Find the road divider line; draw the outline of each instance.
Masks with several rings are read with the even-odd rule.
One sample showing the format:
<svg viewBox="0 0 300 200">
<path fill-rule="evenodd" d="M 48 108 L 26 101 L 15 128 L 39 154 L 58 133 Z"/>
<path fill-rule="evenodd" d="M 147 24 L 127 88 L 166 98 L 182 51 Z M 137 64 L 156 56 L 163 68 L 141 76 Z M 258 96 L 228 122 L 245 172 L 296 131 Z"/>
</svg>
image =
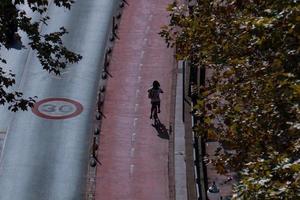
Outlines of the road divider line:
<svg viewBox="0 0 300 200">
<path fill-rule="evenodd" d="M 136 127 L 136 122 L 138 119 L 139 118 L 134 118 L 133 125 L 133 127 Z"/>
<path fill-rule="evenodd" d="M 149 34 L 148 33 L 150 29 L 150 26 L 147 26 L 145 32 L 145 34 Z"/>
<path fill-rule="evenodd" d="M 130 156 L 133 157 L 134 157 L 135 148 L 132 147 L 131 150 Z"/>
<path fill-rule="evenodd" d="M 143 49 L 141 52 L 140 58 L 141 56 L 141 60 L 144 56 L 145 52 Z"/>
<path fill-rule="evenodd" d="M 132 146 L 135 141 L 135 139 L 136 133 L 132 133 L 131 140 L 131 142 Z"/>
<path fill-rule="evenodd" d="M 146 45 L 148 40 L 146 37 L 144 40 L 144 45 Z"/>
<path fill-rule="evenodd" d="M 137 112 L 139 104 L 135 104 L 135 108 L 134 111 Z"/>
<path fill-rule="evenodd" d="M 134 170 L 134 164 L 131 164 L 130 167 L 130 175 L 132 175 Z"/>
<path fill-rule="evenodd" d="M 152 20 L 153 16 L 152 14 L 151 14 L 148 19 L 150 22 Z"/>
<path fill-rule="evenodd" d="M 140 90 L 138 88 L 136 91 L 136 99 L 138 97 Z"/>
</svg>

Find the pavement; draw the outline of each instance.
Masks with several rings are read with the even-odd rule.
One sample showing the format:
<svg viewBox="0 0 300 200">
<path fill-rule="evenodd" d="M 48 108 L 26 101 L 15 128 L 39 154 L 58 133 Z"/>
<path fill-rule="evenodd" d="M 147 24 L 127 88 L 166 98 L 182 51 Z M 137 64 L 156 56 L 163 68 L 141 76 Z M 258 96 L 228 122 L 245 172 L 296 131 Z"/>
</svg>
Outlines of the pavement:
<svg viewBox="0 0 300 200">
<path fill-rule="evenodd" d="M 171 171 L 172 154 L 169 150 L 172 136 L 170 131 L 174 117 L 174 101 L 172 93 L 174 89 L 174 78 L 176 74 L 176 68 L 172 49 L 167 49 L 164 41 L 158 34 L 161 26 L 168 23 L 166 8 L 169 0 L 130 0 L 130 5 L 125 8 L 117 34 L 120 39 L 116 41 L 108 71 L 111 76 L 107 83 L 103 112 L 106 117 L 102 119 L 98 158 L 102 164 L 97 167 L 95 194 L 95 199 L 114 200 L 169 200 L 172 196 L 172 189 L 174 178 Z M 161 124 L 155 127 L 150 119 L 150 101 L 147 96 L 147 90 L 151 87 L 153 80 L 159 80 L 163 92 L 159 117 Z"/>
<path fill-rule="evenodd" d="M 211 162 L 208 162 L 206 166 L 207 170 L 208 184 L 209 187 L 213 185 L 214 181 L 216 185 L 219 190 L 219 196 L 226 200 L 231 198 L 232 194 L 232 190 L 233 184 L 237 183 L 236 179 L 236 175 L 234 172 L 230 172 L 225 175 L 219 175 L 215 169 L 215 168 Z M 210 159 L 214 159 L 215 158 L 214 154 L 218 147 L 220 147 L 220 146 L 219 142 L 215 141 L 210 141 L 206 142 L 206 152 Z"/>
<path fill-rule="evenodd" d="M 218 173 L 213 164 L 211 160 L 216 159 L 215 152 L 221 145 L 219 142 L 211 138 L 210 138 L 205 142 L 206 155 L 209 159 L 206 165 L 207 179 L 208 187 L 212 186 L 214 181 L 219 191 L 218 195 L 224 199 L 224 200 L 231 199 L 232 193 L 232 189 L 233 185 L 237 183 L 237 180 L 236 173 L 232 172 L 228 172 L 228 173 L 223 175 L 219 174 Z M 212 76 L 212 72 L 210 70 L 206 70 L 206 80 L 210 80 Z"/>
<path fill-rule="evenodd" d="M 183 120 L 182 121 L 183 115 L 183 108 L 182 110 L 183 102 L 183 86 L 182 65 L 179 64 L 177 73 L 176 96 L 175 119 L 174 142 L 174 154 L 175 159 L 174 163 L 175 169 L 175 183 L 176 199 L 181 200 L 186 200 L 188 199 L 187 190 L 187 179 L 186 166 L 186 162 L 185 131 L 185 126 Z"/>
</svg>

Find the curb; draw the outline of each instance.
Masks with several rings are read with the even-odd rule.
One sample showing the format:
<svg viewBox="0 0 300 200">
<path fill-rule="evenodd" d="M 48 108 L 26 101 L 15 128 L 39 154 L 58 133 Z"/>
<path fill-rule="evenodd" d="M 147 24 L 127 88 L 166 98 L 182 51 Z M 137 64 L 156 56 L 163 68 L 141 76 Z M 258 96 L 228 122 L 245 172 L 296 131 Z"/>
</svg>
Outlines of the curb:
<svg viewBox="0 0 300 200">
<path fill-rule="evenodd" d="M 169 128 L 169 144 L 168 163 L 169 183 L 169 198 L 170 200 L 174 200 L 176 199 L 175 182 L 175 171 L 174 152 L 174 140 L 175 120 L 175 116 L 176 100 L 176 96 L 177 76 L 177 63 L 175 59 L 174 60 L 173 68 L 172 81 L 171 96 L 170 101 L 171 99 L 170 105 L 170 109 Z"/>
</svg>

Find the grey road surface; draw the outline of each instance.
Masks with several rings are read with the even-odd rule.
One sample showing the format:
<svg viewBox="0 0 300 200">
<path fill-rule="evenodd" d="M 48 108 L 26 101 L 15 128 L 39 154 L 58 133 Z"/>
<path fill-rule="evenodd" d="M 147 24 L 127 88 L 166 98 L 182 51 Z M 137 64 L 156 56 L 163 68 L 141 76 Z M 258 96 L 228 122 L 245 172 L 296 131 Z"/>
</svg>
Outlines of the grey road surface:
<svg viewBox="0 0 300 200">
<path fill-rule="evenodd" d="M 21 91 L 27 96 L 38 96 L 40 100 L 47 98 L 67 98 L 79 102 L 83 107 L 82 113 L 71 118 L 57 120 L 41 118 L 30 111 L 11 114 L 1 107 L 0 114 L 0 129 L 6 130 L 6 139 L 0 162 L 0 200 L 68 200 L 83 199 L 85 190 L 89 143 L 92 133 L 94 113 L 98 84 L 102 69 L 103 57 L 109 35 L 112 18 L 118 6 L 119 0 L 77 0 L 70 11 L 50 5 L 48 13 L 51 18 L 49 25 L 40 27 L 42 33 L 57 31 L 59 27 L 64 26 L 70 33 L 63 39 L 67 47 L 83 56 L 82 60 L 77 64 L 70 65 L 63 73 L 61 77 L 50 75 L 45 71 L 43 71 L 34 51 L 25 48 L 20 50 L 12 49 L 6 52 L 1 51 L 1 55 L 5 57 L 16 68 L 12 69 L 17 75 L 17 83 L 15 87 Z"/>
</svg>

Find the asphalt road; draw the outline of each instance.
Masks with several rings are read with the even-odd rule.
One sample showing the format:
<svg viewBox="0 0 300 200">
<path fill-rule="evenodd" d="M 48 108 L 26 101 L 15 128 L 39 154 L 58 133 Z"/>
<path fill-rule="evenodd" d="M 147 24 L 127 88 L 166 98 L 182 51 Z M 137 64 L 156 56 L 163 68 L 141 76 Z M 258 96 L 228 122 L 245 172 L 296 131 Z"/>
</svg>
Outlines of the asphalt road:
<svg viewBox="0 0 300 200">
<path fill-rule="evenodd" d="M 57 31 L 59 27 L 64 26 L 70 32 L 64 39 L 65 45 L 72 50 L 82 55 L 83 59 L 77 64 L 69 65 L 60 78 L 43 71 L 34 51 L 26 47 L 26 38 L 22 39 L 25 47 L 19 49 L 1 50 L 1 55 L 13 66 L 12 70 L 16 73 L 17 84 L 14 89 L 18 89 L 26 96 L 38 96 L 40 100 L 51 98 L 64 98 L 76 101 L 82 106 L 82 112 L 75 116 L 65 119 L 43 118 L 30 111 L 26 112 L 10 113 L 3 107 L 0 111 L 0 131 L 6 131 L 6 138 L 4 148 L 1 156 L 0 171 L 0 200 L 68 200 L 83 199 L 85 190 L 89 140 L 92 135 L 93 118 L 100 75 L 102 70 L 102 61 L 110 30 L 112 16 L 118 5 L 119 0 L 77 0 L 70 11 L 50 5 L 48 12 L 51 20 L 48 26 L 41 26 L 41 33 Z M 77 108 L 67 103 L 56 100 L 41 107 L 39 111 L 50 116 L 61 116 Z"/>
<path fill-rule="evenodd" d="M 108 79 L 103 110 L 106 117 L 101 122 L 100 147 L 98 153 L 98 158 L 102 164 L 97 166 L 97 171 L 95 191 L 95 200 L 167 200 L 171 199 L 169 184 L 173 184 L 173 177 L 169 170 L 172 166 L 169 159 L 173 155 L 169 150 L 169 143 L 172 136 L 169 128 L 173 119 L 171 114 L 174 107 L 172 103 L 172 89 L 175 69 L 173 53 L 173 49 L 168 49 L 164 41 L 158 34 L 161 26 L 168 23 L 168 14 L 165 9 L 170 0 L 130 0 L 130 5 L 125 7 L 118 31 L 119 40 L 115 43 L 109 68 L 109 72 L 113 78 Z M 161 113 L 159 113 L 160 124 L 154 125 L 150 118 L 150 100 L 147 92 L 154 80 L 158 80 L 164 92 L 161 96 Z"/>
</svg>

